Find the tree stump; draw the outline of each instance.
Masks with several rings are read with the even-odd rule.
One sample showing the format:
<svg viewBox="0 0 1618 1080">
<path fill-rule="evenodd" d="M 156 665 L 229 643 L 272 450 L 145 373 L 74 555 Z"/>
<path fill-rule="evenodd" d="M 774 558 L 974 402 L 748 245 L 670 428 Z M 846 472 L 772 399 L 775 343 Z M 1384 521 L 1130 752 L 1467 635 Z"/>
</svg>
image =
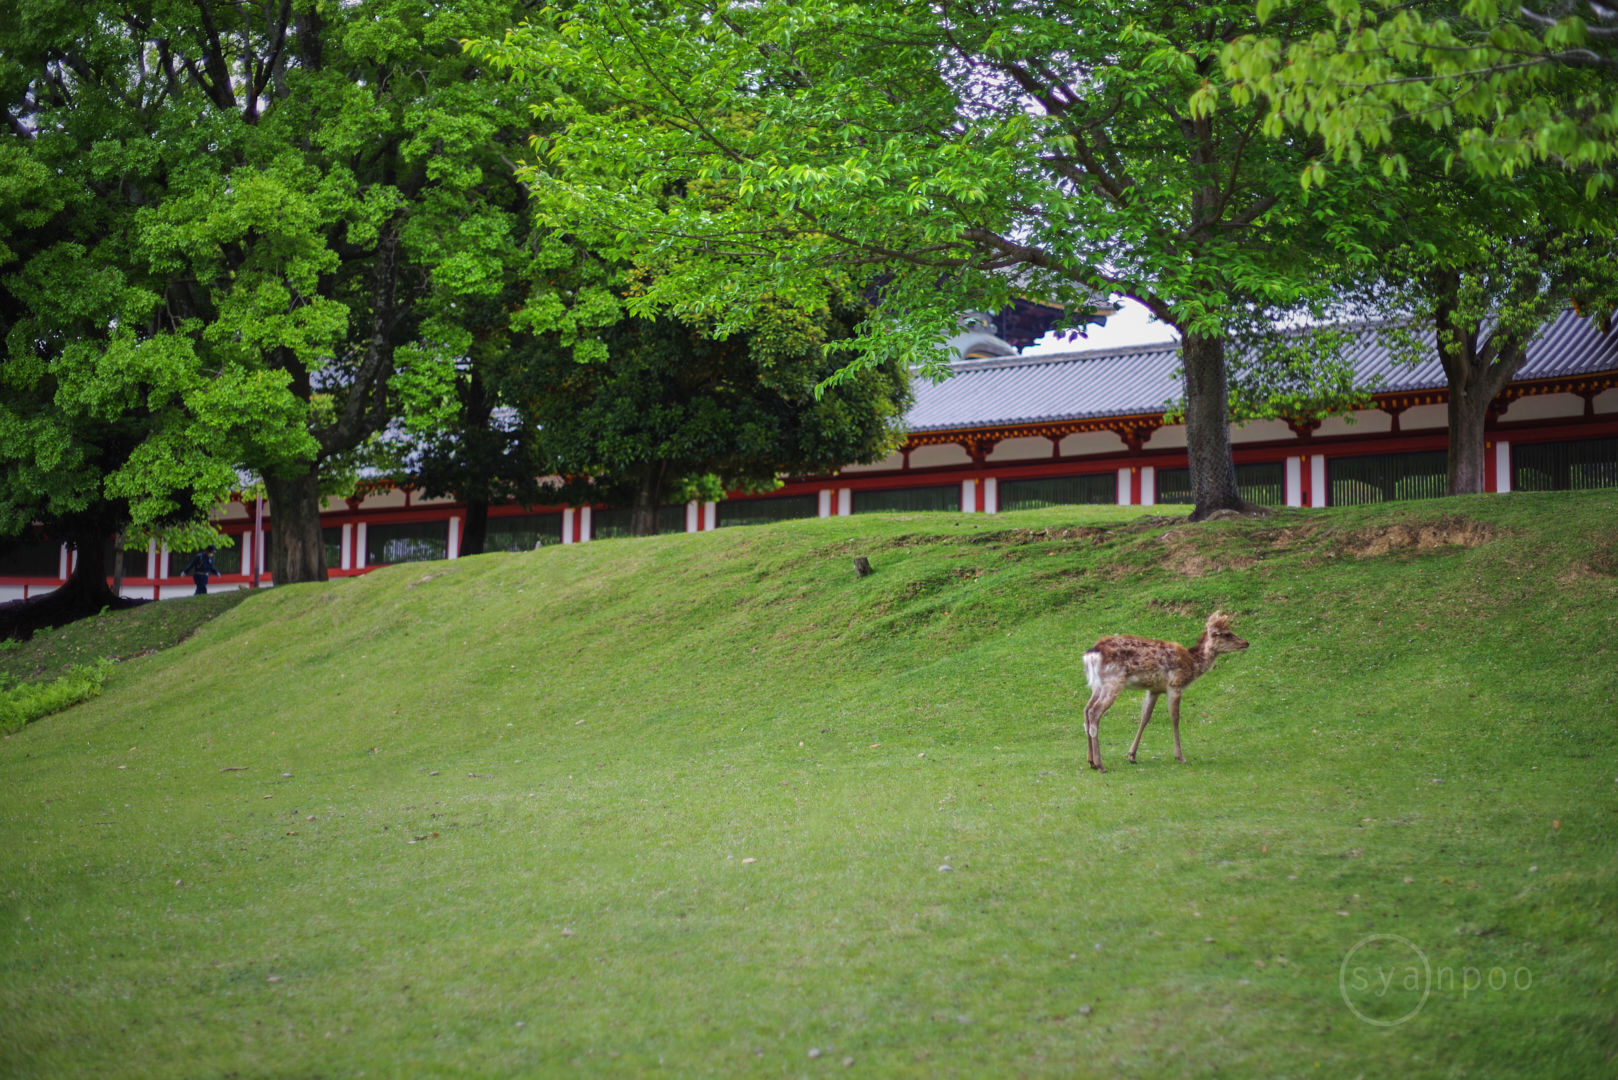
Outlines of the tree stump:
<svg viewBox="0 0 1618 1080">
<path fill-rule="evenodd" d="M 863 556 L 854 557 L 854 567 L 858 578 L 862 579 L 872 573 L 873 571 L 867 557 Z"/>
</svg>

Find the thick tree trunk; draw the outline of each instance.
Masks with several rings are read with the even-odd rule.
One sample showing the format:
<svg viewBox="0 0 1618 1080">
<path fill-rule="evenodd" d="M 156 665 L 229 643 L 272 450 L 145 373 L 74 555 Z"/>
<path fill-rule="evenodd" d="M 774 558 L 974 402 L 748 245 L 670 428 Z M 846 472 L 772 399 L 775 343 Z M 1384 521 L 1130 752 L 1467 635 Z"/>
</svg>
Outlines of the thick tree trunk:
<svg viewBox="0 0 1618 1080">
<path fill-rule="evenodd" d="M 97 614 L 106 606 L 122 606 L 107 582 L 108 570 L 105 559 L 103 536 L 77 537 L 73 542 L 77 556 L 74 568 L 67 582 L 48 597 L 65 605 L 66 610 L 77 613 L 74 617 Z"/>
<path fill-rule="evenodd" d="M 1223 337 L 1186 333 L 1182 345 L 1183 363 L 1186 374 L 1186 410 L 1187 444 L 1191 482 L 1195 506 L 1190 520 L 1200 520 L 1219 509 L 1241 510 L 1247 507 L 1238 493 L 1229 437 L 1229 404 Z"/>
<path fill-rule="evenodd" d="M 464 534 L 461 540 L 460 555 L 466 556 L 483 554 L 485 549 L 489 511 L 489 501 L 468 499 Z"/>
<path fill-rule="evenodd" d="M 1482 494 L 1485 490 L 1485 428 L 1488 406 L 1494 395 L 1485 398 L 1480 394 L 1470 394 L 1452 387 L 1448 403 L 1449 445 L 1447 465 L 1449 494 Z"/>
<path fill-rule="evenodd" d="M 644 465 L 636 487 L 631 513 L 630 530 L 632 536 L 641 537 L 657 535 L 662 491 L 662 483 L 666 465 L 662 462 L 651 462 Z"/>
<path fill-rule="evenodd" d="M 269 559 L 269 569 L 275 585 L 329 580 L 319 514 L 321 501 L 316 468 L 312 463 L 305 474 L 290 477 L 266 475 L 265 482 L 271 516 Z"/>
<path fill-rule="evenodd" d="M 41 597 L 0 605 L 0 640 L 13 639 L 26 640 L 37 630 L 65 625 L 79 619 L 96 615 L 106 608 L 121 609 L 137 606 L 143 601 L 121 599 L 108 587 L 103 535 L 90 534 L 68 540 L 78 554 L 72 574 L 61 587 Z"/>
<path fill-rule="evenodd" d="M 1490 405 L 1526 362 L 1528 341 L 1519 334 L 1494 333 L 1484 342 L 1480 326 L 1459 321 L 1461 274 L 1453 271 L 1435 273 L 1428 281 L 1438 299 L 1435 319 L 1440 360 L 1448 383 L 1449 450 L 1447 462 L 1448 490 L 1451 495 L 1484 493 L 1486 464 L 1485 429 Z"/>
</svg>

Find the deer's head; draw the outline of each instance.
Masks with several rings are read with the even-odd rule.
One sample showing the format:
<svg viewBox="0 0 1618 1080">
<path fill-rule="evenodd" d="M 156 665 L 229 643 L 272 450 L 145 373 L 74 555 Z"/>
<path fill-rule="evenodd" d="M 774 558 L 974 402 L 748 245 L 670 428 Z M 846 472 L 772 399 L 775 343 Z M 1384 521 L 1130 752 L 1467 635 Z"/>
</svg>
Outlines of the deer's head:
<svg viewBox="0 0 1618 1080">
<path fill-rule="evenodd" d="M 1238 651 L 1248 648 L 1249 642 L 1238 637 L 1231 631 L 1231 620 L 1229 616 L 1217 611 L 1208 618 L 1205 628 L 1205 638 L 1214 653 L 1219 654 Z"/>
</svg>

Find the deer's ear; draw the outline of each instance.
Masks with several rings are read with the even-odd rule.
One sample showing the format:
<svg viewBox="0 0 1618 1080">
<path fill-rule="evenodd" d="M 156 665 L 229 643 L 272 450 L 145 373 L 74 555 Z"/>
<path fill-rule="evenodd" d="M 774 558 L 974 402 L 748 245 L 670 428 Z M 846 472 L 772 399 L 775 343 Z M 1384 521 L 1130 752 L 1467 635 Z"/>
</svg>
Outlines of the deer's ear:
<svg viewBox="0 0 1618 1080">
<path fill-rule="evenodd" d="M 1215 611 L 1209 618 L 1206 625 L 1211 629 L 1215 628 L 1222 629 L 1228 628 L 1231 619 L 1221 611 Z"/>
</svg>

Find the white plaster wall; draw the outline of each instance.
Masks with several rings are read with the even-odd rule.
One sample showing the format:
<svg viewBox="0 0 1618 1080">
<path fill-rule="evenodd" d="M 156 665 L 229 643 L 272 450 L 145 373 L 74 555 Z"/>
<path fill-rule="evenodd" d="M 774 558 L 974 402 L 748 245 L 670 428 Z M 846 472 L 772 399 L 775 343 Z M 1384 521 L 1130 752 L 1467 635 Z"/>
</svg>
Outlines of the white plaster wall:
<svg viewBox="0 0 1618 1080">
<path fill-rule="evenodd" d="M 1613 388 L 1602 392 L 1593 399 L 1593 409 L 1597 414 L 1618 412 L 1618 388 Z"/>
<path fill-rule="evenodd" d="M 900 452 L 896 451 L 879 462 L 868 464 L 856 464 L 844 466 L 840 471 L 844 473 L 856 473 L 897 470 L 903 468 L 903 456 Z M 955 447 L 963 456 L 965 452 Z M 914 461 L 916 455 L 912 453 L 912 461 Z"/>
<path fill-rule="evenodd" d="M 1434 404 L 1414 407 L 1405 411 L 1401 416 L 1401 431 L 1406 432 L 1416 430 L 1448 427 L 1447 404 Z"/>
<path fill-rule="evenodd" d="M 1068 456 L 1113 453 L 1126 449 L 1126 445 L 1117 433 L 1109 431 L 1099 431 L 1073 434 L 1064 438 L 1060 445 L 1060 453 L 1064 456 Z"/>
<path fill-rule="evenodd" d="M 1232 443 L 1279 440 L 1284 439 L 1292 439 L 1296 437 L 1284 421 L 1274 420 L 1254 420 L 1241 425 L 1232 425 L 1230 435 Z"/>
<path fill-rule="evenodd" d="M 212 515 L 213 520 L 217 521 L 250 519 L 253 515 L 251 503 L 230 502 L 217 509 Z"/>
<path fill-rule="evenodd" d="M 403 508 L 406 504 L 406 497 L 404 492 L 395 488 L 379 494 L 365 496 L 361 504 L 365 510 L 377 510 L 396 507 Z M 346 503 L 338 503 L 346 510 Z"/>
<path fill-rule="evenodd" d="M 1187 446 L 1186 431 L 1185 425 L 1174 425 L 1169 427 L 1159 428 L 1143 446 L 1148 449 L 1183 448 Z"/>
<path fill-rule="evenodd" d="M 1033 459 L 1049 459 L 1052 455 L 1052 440 L 1042 437 L 1023 437 L 1001 441 L 988 456 L 986 460 L 990 462 L 998 462 Z"/>
<path fill-rule="evenodd" d="M 1363 435 L 1387 433 L 1392 431 L 1392 415 L 1379 410 L 1360 410 L 1352 414 L 1352 423 L 1345 417 L 1335 417 L 1324 419 L 1314 435 L 1321 436 Z M 1412 409 L 1403 414 L 1406 419 L 1417 410 Z M 1410 426 L 1407 419 L 1401 421 L 1402 428 Z"/>
<path fill-rule="evenodd" d="M 970 455 L 959 444 L 943 444 L 918 447 L 910 453 L 910 464 L 913 469 L 949 465 L 968 465 L 972 463 Z M 845 473 L 853 470 L 844 468 Z"/>
<path fill-rule="evenodd" d="M 412 506 L 422 506 L 443 503 L 451 503 L 456 500 L 451 496 L 441 496 L 429 498 L 417 494 L 412 497 L 411 502 Z"/>
<path fill-rule="evenodd" d="M 1507 422 L 1583 416 L 1584 402 L 1581 397 L 1568 393 L 1559 393 L 1520 398 L 1512 402 L 1501 418 Z"/>
<path fill-rule="evenodd" d="M 15 586 L 0 586 L 0 603 L 9 602 L 15 600 L 22 600 L 24 597 L 24 587 L 20 585 Z M 41 588 L 41 592 L 46 591 Z"/>
</svg>

